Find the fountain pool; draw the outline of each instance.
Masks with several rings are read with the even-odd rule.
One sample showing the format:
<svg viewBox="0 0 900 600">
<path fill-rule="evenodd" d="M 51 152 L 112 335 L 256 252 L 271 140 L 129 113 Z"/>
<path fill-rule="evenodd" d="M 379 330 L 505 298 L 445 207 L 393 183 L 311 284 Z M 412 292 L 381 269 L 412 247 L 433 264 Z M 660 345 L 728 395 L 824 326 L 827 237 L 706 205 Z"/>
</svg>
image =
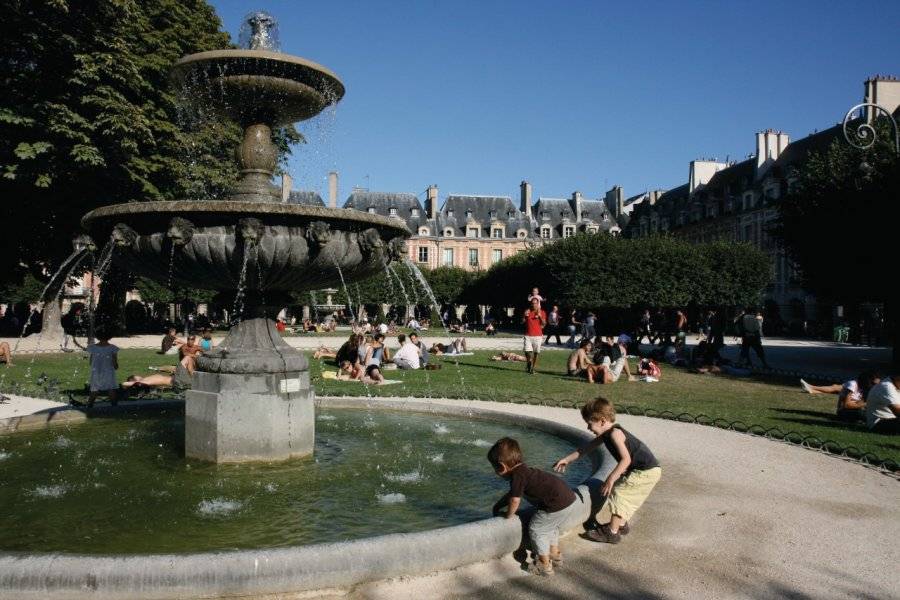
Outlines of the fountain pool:
<svg viewBox="0 0 900 600">
<path fill-rule="evenodd" d="M 571 443 L 536 429 L 464 417 L 384 410 L 328 408 L 318 409 L 315 457 L 285 462 L 218 465 L 184 459 L 184 415 L 178 408 L 96 419 L 79 425 L 0 438 L 0 464 L 8 484 L 0 487 L 0 505 L 9 507 L 0 523 L 0 550 L 92 554 L 176 553 L 276 547 L 353 540 L 382 534 L 416 532 L 489 518 L 491 506 L 509 486 L 494 474 L 485 458 L 488 447 L 501 437 L 511 435 L 521 441 L 529 463 L 546 469 L 572 448 Z M 566 479 L 573 487 L 590 475 L 587 461 L 568 471 Z"/>
</svg>

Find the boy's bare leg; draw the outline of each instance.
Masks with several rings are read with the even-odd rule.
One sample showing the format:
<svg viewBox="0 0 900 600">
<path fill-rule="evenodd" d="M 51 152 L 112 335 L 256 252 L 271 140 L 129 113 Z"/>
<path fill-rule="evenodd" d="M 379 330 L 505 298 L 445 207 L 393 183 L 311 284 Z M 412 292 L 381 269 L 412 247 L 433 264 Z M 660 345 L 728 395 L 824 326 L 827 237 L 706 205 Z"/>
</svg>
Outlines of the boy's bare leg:
<svg viewBox="0 0 900 600">
<path fill-rule="evenodd" d="M 525 352 L 526 362 L 526 371 L 530 373 L 532 369 L 532 352 L 527 351 Z"/>
<path fill-rule="evenodd" d="M 531 371 L 533 374 L 536 370 L 536 366 L 538 361 L 539 353 L 535 352 L 532 354 Z"/>
<path fill-rule="evenodd" d="M 118 390 L 114 389 L 112 389 L 108 391 L 110 403 L 114 406 L 117 405 L 118 401 Z"/>
<path fill-rule="evenodd" d="M 89 395 L 88 403 L 88 407 L 93 407 L 97 397 L 97 392 L 93 391 L 91 391 Z"/>
<path fill-rule="evenodd" d="M 620 516 L 613 514 L 610 521 L 609 525 L 609 529 L 611 533 L 618 533 L 620 527 L 624 524 L 625 520 L 620 517 Z"/>
<path fill-rule="evenodd" d="M 549 556 L 550 560 L 556 560 L 558 561 L 562 559 L 561 551 L 559 545 L 550 545 L 550 552 Z"/>
</svg>

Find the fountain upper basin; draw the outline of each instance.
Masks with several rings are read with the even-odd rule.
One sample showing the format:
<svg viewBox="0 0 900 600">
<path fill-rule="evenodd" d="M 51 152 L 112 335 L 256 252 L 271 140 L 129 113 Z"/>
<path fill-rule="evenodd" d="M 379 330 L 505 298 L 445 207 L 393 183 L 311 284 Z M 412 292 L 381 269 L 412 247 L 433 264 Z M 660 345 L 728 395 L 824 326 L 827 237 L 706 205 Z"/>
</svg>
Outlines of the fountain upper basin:
<svg viewBox="0 0 900 600">
<path fill-rule="evenodd" d="M 345 92 L 344 85 L 336 75 L 324 66 L 302 58 L 265 50 L 232 49 L 203 52 L 186 56 L 175 63 L 172 73 L 173 80 L 190 86 L 198 92 L 199 96 L 190 95 L 193 101 L 204 101 L 211 107 L 243 124 L 264 122 L 273 125 L 285 125 L 313 117 L 327 106 L 340 100 Z"/>
<path fill-rule="evenodd" d="M 155 279 L 197 288 L 232 291 L 238 288 L 246 256 L 245 288 L 249 290 L 292 291 L 321 288 L 340 284 L 341 276 L 361 279 L 381 271 L 390 261 L 406 257 L 406 238 L 411 234 L 401 220 L 351 210 L 294 204 L 211 200 L 138 202 L 101 207 L 83 216 L 82 225 L 97 240 L 109 239 L 111 233 L 117 247 L 113 257 L 117 264 L 135 273 Z"/>
</svg>

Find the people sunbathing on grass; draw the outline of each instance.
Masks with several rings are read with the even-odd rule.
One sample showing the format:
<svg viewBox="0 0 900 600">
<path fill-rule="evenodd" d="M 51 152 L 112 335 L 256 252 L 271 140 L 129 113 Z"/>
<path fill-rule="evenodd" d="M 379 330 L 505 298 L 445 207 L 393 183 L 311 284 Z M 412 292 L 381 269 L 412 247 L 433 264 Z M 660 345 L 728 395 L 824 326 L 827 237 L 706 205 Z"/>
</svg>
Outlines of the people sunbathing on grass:
<svg viewBox="0 0 900 600">
<path fill-rule="evenodd" d="M 432 346 L 429 352 L 436 355 L 449 355 L 460 354 L 466 352 L 468 352 L 466 339 L 463 337 L 454 339 L 450 344 L 436 343 Z"/>
<path fill-rule="evenodd" d="M 512 352 L 501 352 L 500 354 L 492 356 L 490 360 L 495 361 L 523 362 L 527 362 L 528 358 L 523 355 Z"/>
<path fill-rule="evenodd" d="M 335 379 L 346 381 L 360 381 L 365 384 L 379 385 L 385 382 L 384 378 L 379 367 L 375 365 L 371 365 L 366 369 L 358 362 L 351 363 L 349 360 L 343 360 L 340 366 L 340 370 Z"/>
<path fill-rule="evenodd" d="M 589 356 L 593 349 L 593 343 L 587 339 L 583 339 L 577 348 L 570 353 L 567 363 L 567 375 L 574 377 L 585 377 L 589 383 L 594 383 L 596 375 L 603 373 L 601 365 L 594 364 Z"/>
<path fill-rule="evenodd" d="M 167 388 L 172 386 L 173 379 L 173 375 L 162 373 L 153 373 L 153 374 L 141 376 L 139 375 L 131 375 L 121 385 L 122 388 L 127 389 L 131 388 L 138 389 L 161 388 Z"/>
<path fill-rule="evenodd" d="M 804 391 L 810 394 L 837 394 L 836 415 L 841 420 L 853 422 L 863 419 L 865 415 L 866 401 L 869 391 L 881 382 L 881 376 L 872 372 L 863 372 L 854 379 L 846 381 L 842 384 L 834 384 L 822 386 L 811 385 L 801 378 L 800 383 Z"/>
<path fill-rule="evenodd" d="M 196 368 L 196 359 L 202 351 L 202 347 L 197 342 L 196 335 L 191 335 L 187 337 L 187 342 L 180 347 L 180 363 L 187 371 L 189 375 L 193 375 Z"/>
<path fill-rule="evenodd" d="M 0 362 L 5 363 L 7 367 L 13 366 L 12 359 L 12 354 L 10 346 L 6 341 L 0 343 Z"/>
</svg>

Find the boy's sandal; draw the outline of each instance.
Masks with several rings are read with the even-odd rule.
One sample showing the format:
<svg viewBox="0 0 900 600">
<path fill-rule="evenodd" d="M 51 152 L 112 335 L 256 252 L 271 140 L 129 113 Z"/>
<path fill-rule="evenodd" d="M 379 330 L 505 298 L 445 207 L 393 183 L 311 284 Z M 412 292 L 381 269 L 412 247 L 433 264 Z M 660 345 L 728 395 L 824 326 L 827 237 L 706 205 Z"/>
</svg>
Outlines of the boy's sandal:
<svg viewBox="0 0 900 600">
<path fill-rule="evenodd" d="M 539 561 L 529 565 L 528 572 L 533 575 L 541 576 L 546 577 L 552 576 L 554 573 L 552 566 L 546 567 Z"/>
</svg>

